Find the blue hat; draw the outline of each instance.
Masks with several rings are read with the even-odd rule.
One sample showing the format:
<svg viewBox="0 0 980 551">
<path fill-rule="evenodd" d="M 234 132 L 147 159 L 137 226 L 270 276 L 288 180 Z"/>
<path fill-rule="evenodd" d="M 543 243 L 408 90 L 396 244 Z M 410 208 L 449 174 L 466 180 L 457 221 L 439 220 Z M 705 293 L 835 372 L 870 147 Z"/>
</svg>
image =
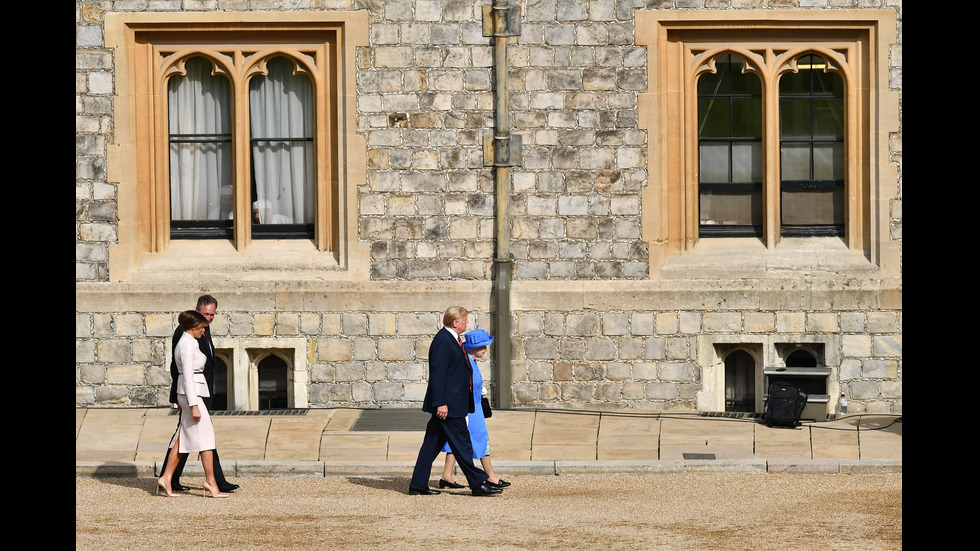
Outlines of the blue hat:
<svg viewBox="0 0 980 551">
<path fill-rule="evenodd" d="M 467 349 L 475 349 L 488 346 L 493 342 L 494 338 L 484 330 L 480 329 L 468 332 L 463 336 L 465 337 L 464 346 Z"/>
</svg>

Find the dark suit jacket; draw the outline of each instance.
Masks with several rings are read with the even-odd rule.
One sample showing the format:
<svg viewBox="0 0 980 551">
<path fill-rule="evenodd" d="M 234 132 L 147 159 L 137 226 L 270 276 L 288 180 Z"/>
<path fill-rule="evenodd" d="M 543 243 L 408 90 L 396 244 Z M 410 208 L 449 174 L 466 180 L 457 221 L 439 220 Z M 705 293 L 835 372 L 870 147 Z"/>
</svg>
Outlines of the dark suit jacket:
<svg viewBox="0 0 980 551">
<path fill-rule="evenodd" d="M 472 370 L 466 353 L 449 331 L 443 328 L 435 335 L 429 349 L 428 359 L 429 365 L 429 377 L 427 391 L 421 408 L 425 411 L 435 415 L 438 406 L 448 405 L 448 417 L 463 417 L 475 411 L 474 395 L 471 390 Z"/>
<path fill-rule="evenodd" d="M 197 339 L 201 351 L 207 359 L 205 365 L 203 373 L 206 379 L 209 393 L 213 396 L 214 392 L 214 374 L 215 360 L 212 348 L 211 337 L 209 328 L 205 328 L 205 332 L 200 339 Z M 175 331 L 172 341 L 172 358 L 170 366 L 170 370 L 172 378 L 172 384 L 169 399 L 170 403 L 177 403 L 177 381 L 179 376 L 179 372 L 173 354 L 177 344 L 184 332 L 183 326 L 178 325 Z M 206 407 L 211 411 L 212 397 L 202 397 Z"/>
</svg>

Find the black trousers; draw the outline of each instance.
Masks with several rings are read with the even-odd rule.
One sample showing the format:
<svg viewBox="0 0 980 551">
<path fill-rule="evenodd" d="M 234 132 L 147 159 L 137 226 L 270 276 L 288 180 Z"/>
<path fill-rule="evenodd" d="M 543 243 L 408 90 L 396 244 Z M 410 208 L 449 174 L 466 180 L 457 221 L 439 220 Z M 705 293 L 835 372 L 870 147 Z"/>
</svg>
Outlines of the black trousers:
<svg viewBox="0 0 980 551">
<path fill-rule="evenodd" d="M 485 482 L 488 478 L 486 472 L 474 465 L 472 445 L 465 417 L 448 417 L 444 420 L 439 419 L 436 415 L 432 415 L 426 427 L 425 435 L 417 459 L 410 484 L 410 489 L 423 489 L 427 488 L 433 462 L 447 442 L 468 482 L 470 488 L 474 488 Z"/>
</svg>

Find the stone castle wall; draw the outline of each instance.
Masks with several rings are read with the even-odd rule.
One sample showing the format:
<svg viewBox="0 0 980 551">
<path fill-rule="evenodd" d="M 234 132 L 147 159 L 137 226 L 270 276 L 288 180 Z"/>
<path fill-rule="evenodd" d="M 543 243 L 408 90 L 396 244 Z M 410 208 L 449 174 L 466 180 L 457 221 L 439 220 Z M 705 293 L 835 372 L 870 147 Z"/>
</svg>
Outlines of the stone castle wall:
<svg viewBox="0 0 980 551">
<path fill-rule="evenodd" d="M 169 344 L 178 313 L 205 291 L 216 296 L 221 306 L 213 327 L 217 345 L 237 354 L 234 361 L 246 363 L 250 343 L 283 341 L 302 359 L 309 406 L 415 406 L 425 393 L 426 349 L 445 307 L 457 303 L 474 311 L 472 328 L 491 328 L 495 209 L 493 171 L 483 165 L 483 138 L 494 129 L 493 51 L 482 31 L 482 1 L 440 0 L 210 0 L 194 1 L 107 0 L 76 2 L 76 405 L 155 406 L 167 403 Z M 510 209 L 514 264 L 512 392 L 515 406 L 715 410 L 719 392 L 713 381 L 725 346 L 743 345 L 770 359 L 774 345 L 785 342 L 823 342 L 834 364 L 831 387 L 850 396 L 853 412 L 902 412 L 901 279 L 883 278 L 872 270 L 788 274 L 765 268 L 762 275 L 737 273 L 708 278 L 686 273 L 671 277 L 650 266 L 643 225 L 641 193 L 655 167 L 647 157 L 648 136 L 639 123 L 638 95 L 647 90 L 648 51 L 634 42 L 635 10 L 688 10 L 892 9 L 898 11 L 899 41 L 889 52 L 889 89 L 901 91 L 901 1 L 771 0 L 532 0 L 524 2 L 521 35 L 509 44 L 511 124 L 523 141 L 523 162 L 513 170 Z M 267 281 L 231 281 L 200 274 L 195 285 L 167 282 L 110 284 L 109 251 L 119 232 L 117 185 L 107 175 L 107 152 L 114 139 L 114 52 L 104 46 L 102 21 L 109 12 L 256 11 L 275 13 L 349 9 L 369 13 L 371 47 L 357 50 L 357 129 L 367 146 L 366 179 L 357 185 L 356 239 L 370 248 L 367 280 L 336 283 L 317 281 L 283 282 L 272 272 Z M 888 201 L 887 239 L 901 242 L 901 168 L 896 196 Z M 892 161 L 900 167 L 902 148 L 900 131 L 887 137 Z M 494 382 L 498 367 L 491 356 L 483 375 Z"/>
</svg>

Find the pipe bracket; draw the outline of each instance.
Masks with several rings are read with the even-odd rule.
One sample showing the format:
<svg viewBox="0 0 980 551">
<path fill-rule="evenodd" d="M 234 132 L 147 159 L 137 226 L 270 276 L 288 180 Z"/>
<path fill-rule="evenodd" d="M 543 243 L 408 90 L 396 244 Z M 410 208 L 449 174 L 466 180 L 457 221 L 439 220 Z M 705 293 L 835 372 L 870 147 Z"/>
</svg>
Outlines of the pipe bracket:
<svg viewBox="0 0 980 551">
<path fill-rule="evenodd" d="M 483 148 L 484 156 L 484 166 L 507 167 L 516 166 L 520 166 L 522 159 L 522 136 L 518 134 L 503 135 L 485 136 Z"/>
<path fill-rule="evenodd" d="M 496 5 L 483 7 L 483 36 L 519 36 L 521 32 L 521 10 L 520 6 Z"/>
</svg>

